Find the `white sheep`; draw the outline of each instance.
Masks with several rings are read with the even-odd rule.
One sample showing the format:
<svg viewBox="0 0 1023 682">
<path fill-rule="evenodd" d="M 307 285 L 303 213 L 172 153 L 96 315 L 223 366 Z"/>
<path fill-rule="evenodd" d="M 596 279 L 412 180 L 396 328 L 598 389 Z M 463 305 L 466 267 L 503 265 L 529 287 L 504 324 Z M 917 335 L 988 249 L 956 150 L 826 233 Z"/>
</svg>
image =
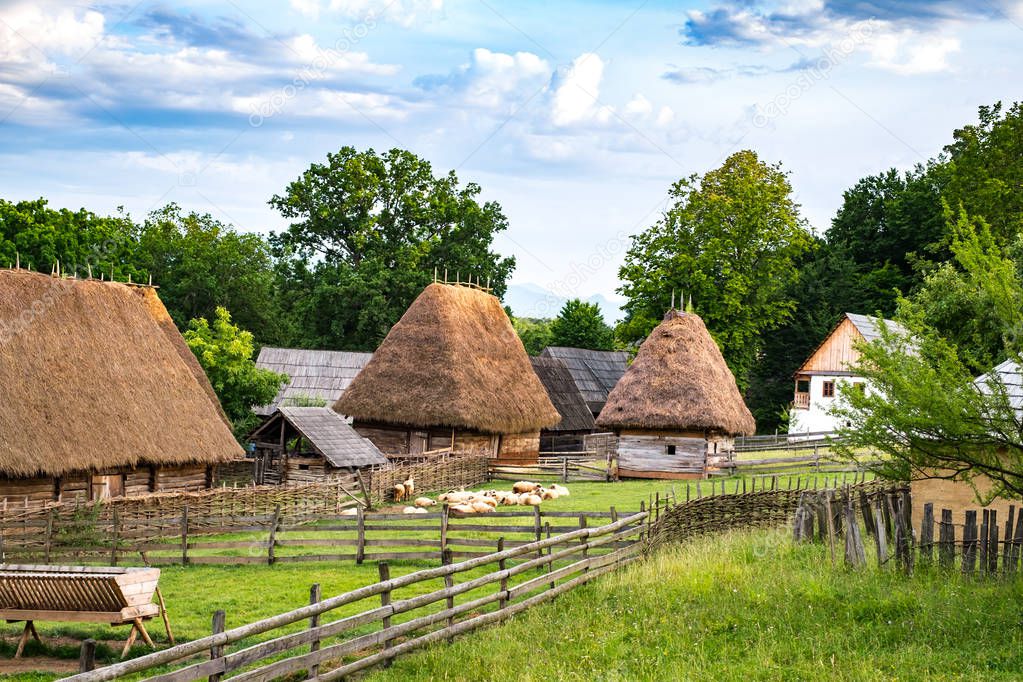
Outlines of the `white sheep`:
<svg viewBox="0 0 1023 682">
<path fill-rule="evenodd" d="M 437 502 L 427 497 L 420 497 L 415 499 L 414 504 L 416 507 L 423 508 L 436 505 Z"/>
<path fill-rule="evenodd" d="M 531 493 L 540 487 L 538 484 L 527 481 L 518 481 L 513 486 L 513 492 L 517 494 L 527 493 Z"/>
<path fill-rule="evenodd" d="M 525 500 L 520 502 L 520 504 L 524 504 L 528 506 L 538 506 L 542 504 L 543 500 L 541 496 L 534 493 L 530 493 L 521 497 L 520 500 Z"/>
<path fill-rule="evenodd" d="M 507 493 L 503 495 L 501 502 L 502 505 L 510 506 L 519 505 L 519 495 L 512 493 Z"/>
<path fill-rule="evenodd" d="M 348 508 L 344 510 L 339 514 L 342 516 L 358 516 L 358 508 L 352 507 L 353 508 Z"/>
<path fill-rule="evenodd" d="M 419 508 L 412 506 L 405 506 L 402 511 L 403 514 L 415 514 L 419 513 Z"/>
<path fill-rule="evenodd" d="M 476 501 L 471 504 L 472 510 L 476 513 L 489 513 L 494 511 L 494 507 L 487 503 L 482 501 Z"/>
<path fill-rule="evenodd" d="M 475 513 L 475 509 L 471 505 L 465 504 L 455 504 L 449 506 L 449 510 L 455 512 L 466 514 L 471 514 Z"/>
<path fill-rule="evenodd" d="M 551 489 L 557 492 L 560 497 L 569 497 L 570 493 L 568 488 L 559 484 L 552 484 Z"/>
</svg>

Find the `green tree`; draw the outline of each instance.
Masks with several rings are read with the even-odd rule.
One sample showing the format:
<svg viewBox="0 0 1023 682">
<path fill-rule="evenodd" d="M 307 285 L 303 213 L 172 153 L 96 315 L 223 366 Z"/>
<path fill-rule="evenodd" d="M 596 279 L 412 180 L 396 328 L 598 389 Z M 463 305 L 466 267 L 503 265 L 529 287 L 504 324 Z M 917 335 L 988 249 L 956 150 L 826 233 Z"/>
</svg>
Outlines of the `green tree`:
<svg viewBox="0 0 1023 682">
<path fill-rule="evenodd" d="M 217 307 L 212 324 L 205 318 L 193 319 L 183 337 L 206 373 L 228 417 L 231 421 L 235 435 L 241 440 L 258 422 L 258 418 L 252 411 L 252 407 L 268 404 L 288 379 L 287 375 L 257 367 L 253 359 L 254 351 L 253 335 L 232 323 L 230 314 L 224 307 Z"/>
<path fill-rule="evenodd" d="M 275 298 L 275 271 L 270 247 L 261 235 L 240 233 L 207 214 L 185 213 L 174 203 L 151 213 L 142 225 L 135 228 L 136 252 L 134 261 L 139 270 L 152 276 L 154 283 L 160 285 L 160 296 L 178 326 L 184 328 L 191 319 L 213 317 L 218 306 L 227 308 L 241 327 L 251 331 L 262 342 L 276 342 L 280 336 Z"/>
<path fill-rule="evenodd" d="M 582 348 L 596 350 L 612 350 L 614 346 L 614 332 L 605 322 L 598 304 L 586 303 L 577 298 L 566 302 L 555 319 L 550 324 L 550 345 Z"/>
<path fill-rule="evenodd" d="M 731 155 L 719 169 L 679 180 L 670 190 L 674 204 L 655 225 L 635 237 L 619 274 L 623 284 L 619 291 L 628 299 L 625 305 L 626 317 L 618 332 L 623 341 L 634 341 L 649 332 L 670 305 L 672 293 L 690 297 L 717 341 L 741 388 L 746 388 L 762 344 L 762 336 L 788 319 L 794 304 L 788 289 L 797 276 L 797 260 L 813 243 L 792 195 L 792 188 L 780 165 L 762 163 L 754 152 L 746 150 Z"/>
<path fill-rule="evenodd" d="M 295 305 L 290 310 L 301 345 L 372 350 L 436 273 L 488 282 L 498 296 L 502 296 L 515 262 L 490 250 L 495 235 L 507 228 L 507 219 L 497 202 L 479 202 L 480 187 L 472 182 L 461 186 L 454 172 L 436 177 L 429 163 L 407 151 L 394 149 L 380 156 L 372 149 L 362 152 L 348 146 L 328 156 L 325 164 L 314 164 L 269 203 L 293 222 L 287 231 L 273 238 L 280 257 L 308 261 L 280 267 L 282 297 Z"/>
<path fill-rule="evenodd" d="M 539 355 L 546 347 L 552 345 L 551 320 L 534 318 L 514 317 L 509 314 L 512 321 L 513 327 L 523 344 L 527 353 L 531 356 Z"/>
</svg>

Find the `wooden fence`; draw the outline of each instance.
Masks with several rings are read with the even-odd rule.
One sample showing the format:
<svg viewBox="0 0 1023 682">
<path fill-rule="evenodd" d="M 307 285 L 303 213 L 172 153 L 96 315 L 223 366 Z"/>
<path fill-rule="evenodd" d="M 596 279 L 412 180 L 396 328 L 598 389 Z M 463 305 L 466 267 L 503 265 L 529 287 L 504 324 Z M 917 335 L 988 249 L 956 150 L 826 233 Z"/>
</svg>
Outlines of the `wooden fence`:
<svg viewBox="0 0 1023 682">
<path fill-rule="evenodd" d="M 491 463 L 489 469 L 490 480 L 509 481 L 516 481 L 525 479 L 538 481 L 557 480 L 564 483 L 575 482 L 591 482 L 616 480 L 613 469 L 603 462 L 599 462 L 593 459 L 593 452 L 556 455 L 542 452 L 537 464 L 517 465 Z"/>
<path fill-rule="evenodd" d="M 218 680 L 230 672 L 232 680 L 252 682 L 304 674 L 312 680 L 339 680 L 413 650 L 492 624 L 547 601 L 635 559 L 642 546 L 638 537 L 649 530 L 645 523 L 651 512 L 644 511 L 599 527 L 588 527 L 515 547 L 478 557 L 392 578 L 387 563 L 379 563 L 380 582 L 337 596 L 322 600 L 318 585 L 311 586 L 309 606 L 224 631 L 225 612 L 214 613 L 212 635 L 96 670 L 88 654 L 95 642 L 83 642 L 82 673 L 64 679 L 70 682 L 101 682 L 135 674 L 159 682 L 185 682 L 202 679 Z M 597 551 L 622 544 L 626 545 L 598 555 Z M 361 605 L 362 609 L 353 613 L 349 605 Z M 496 570 L 476 575 L 488 567 Z"/>
<path fill-rule="evenodd" d="M 952 509 L 940 509 L 940 517 L 936 518 L 933 503 L 925 503 L 917 535 L 912 516 L 912 503 L 908 486 L 871 492 L 843 490 L 804 494 L 793 520 L 793 535 L 797 542 L 819 541 L 828 545 L 834 563 L 838 545 L 847 565 L 858 567 L 867 563 L 863 536 L 872 537 L 878 566 L 894 564 L 906 572 L 912 572 L 917 565 L 937 565 L 948 570 L 958 568 L 964 575 L 1011 576 L 1020 573 L 1023 554 L 1023 507 L 1018 514 L 1015 505 L 1009 505 L 1004 525 L 1000 525 L 998 511 L 993 509 L 966 510 L 964 524 L 954 524 Z"/>
<path fill-rule="evenodd" d="M 720 459 L 709 464 L 711 475 L 743 475 L 792 472 L 804 470 L 812 474 L 858 472 L 869 470 L 878 460 L 871 458 L 864 458 L 853 461 L 837 458 L 829 452 L 815 447 L 809 454 L 777 457 L 767 457 L 756 459 Z"/>
</svg>

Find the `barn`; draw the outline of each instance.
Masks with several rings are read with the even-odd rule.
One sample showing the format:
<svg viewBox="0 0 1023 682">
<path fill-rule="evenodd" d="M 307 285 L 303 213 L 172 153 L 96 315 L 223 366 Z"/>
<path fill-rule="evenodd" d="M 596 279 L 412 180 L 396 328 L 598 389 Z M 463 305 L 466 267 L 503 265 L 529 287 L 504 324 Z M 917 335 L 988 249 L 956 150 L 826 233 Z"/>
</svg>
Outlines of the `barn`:
<svg viewBox="0 0 1023 682">
<path fill-rule="evenodd" d="M 91 500 L 161 491 L 203 490 L 215 481 L 217 466 L 243 456 L 205 374 L 183 340 L 153 288 L 52 276 L 18 269 L 0 271 L 0 383 L 4 388 L 4 409 L 0 411 L 0 497 L 10 504 L 33 506 L 60 500 Z"/>
<path fill-rule="evenodd" d="M 540 357 L 551 358 L 559 361 L 566 367 L 577 389 L 590 409 L 592 416 L 597 417 L 604 406 L 611 391 L 624 374 L 629 365 L 629 354 L 623 351 L 606 351 L 556 346 L 549 346 L 541 352 Z"/>
<path fill-rule="evenodd" d="M 479 286 L 434 283 L 426 287 L 390 331 L 369 362 L 334 406 L 335 411 L 352 418 L 355 429 L 375 443 L 384 454 L 415 454 L 443 448 L 484 451 L 497 460 L 535 461 L 538 455 L 540 430 L 557 424 L 560 419 L 498 299 Z"/>
<path fill-rule="evenodd" d="M 671 309 L 641 346 L 634 361 L 609 395 L 607 402 L 597 419 L 598 427 L 612 429 L 618 436 L 619 475 L 623 477 L 654 478 L 701 478 L 706 476 L 708 457 L 727 455 L 734 447 L 734 436 L 753 434 L 755 423 L 738 390 L 735 379 L 700 316 Z"/>
<path fill-rule="evenodd" d="M 549 398 L 561 417 L 561 422 L 540 432 L 540 452 L 577 452 L 583 449 L 585 435 L 595 432 L 595 421 L 590 409 L 576 385 L 569 371 L 562 361 L 552 357 L 537 356 L 530 359 L 534 370 L 547 392 Z"/>
<path fill-rule="evenodd" d="M 255 478 L 257 483 L 304 483 L 330 481 L 360 468 L 387 464 L 388 460 L 373 443 L 361 435 L 340 415 L 328 407 L 280 407 L 267 421 L 250 435 L 250 440 L 255 444 L 257 465 Z"/>
<path fill-rule="evenodd" d="M 253 408 L 256 414 L 265 418 L 271 417 L 279 407 L 330 407 L 339 399 L 355 377 L 369 361 L 373 353 L 363 352 L 296 349 L 265 346 L 260 349 L 256 362 L 258 367 L 286 374 L 289 378 L 270 404 Z"/>
</svg>

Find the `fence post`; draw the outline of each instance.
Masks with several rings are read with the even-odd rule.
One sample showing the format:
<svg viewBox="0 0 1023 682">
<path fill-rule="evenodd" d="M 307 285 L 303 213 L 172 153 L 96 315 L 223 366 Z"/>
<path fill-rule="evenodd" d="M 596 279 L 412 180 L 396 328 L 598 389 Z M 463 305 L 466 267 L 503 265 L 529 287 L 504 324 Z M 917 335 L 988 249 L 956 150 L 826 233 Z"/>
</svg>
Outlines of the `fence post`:
<svg viewBox="0 0 1023 682">
<path fill-rule="evenodd" d="M 533 505 L 534 517 L 534 529 L 535 541 L 538 542 L 542 539 L 542 522 L 540 509 L 538 505 Z M 537 549 L 537 559 L 542 558 L 543 554 L 543 549 Z"/>
<path fill-rule="evenodd" d="M 1010 505 L 1008 511 L 1008 517 L 1006 525 L 1002 551 L 1003 563 L 1003 572 L 1007 575 L 1012 572 L 1013 568 L 1011 564 L 1011 544 L 1014 518 L 1015 516 L 1015 505 Z"/>
<path fill-rule="evenodd" d="M 280 523 L 281 515 L 281 505 L 277 503 L 271 522 L 267 546 L 268 556 L 268 564 L 273 565 L 276 560 L 275 551 L 276 541 L 276 537 Z"/>
<path fill-rule="evenodd" d="M 951 568 L 954 562 L 955 540 L 955 528 L 952 522 L 952 511 L 949 509 L 941 509 L 941 519 L 939 527 L 939 562 L 942 568 L 946 569 Z"/>
<path fill-rule="evenodd" d="M 112 513 L 112 537 L 110 559 L 110 566 L 117 566 L 117 559 L 120 530 L 120 518 L 117 509 L 115 508 Z"/>
<path fill-rule="evenodd" d="M 589 538 L 587 532 L 580 537 L 580 543 L 582 546 L 582 559 L 586 559 L 588 556 L 588 542 Z M 587 529 L 587 519 L 584 513 L 579 515 L 579 526 L 581 530 Z M 583 569 L 584 572 L 588 571 L 588 567 Z M 614 547 L 612 546 L 610 551 L 614 551 Z"/>
<path fill-rule="evenodd" d="M 224 632 L 226 620 L 226 614 L 224 610 L 218 610 L 213 614 L 212 621 L 212 634 L 215 635 Z M 223 645 L 213 645 L 210 649 L 210 660 L 220 659 L 224 653 L 224 649 Z M 222 677 L 221 673 L 211 674 L 208 678 L 208 682 L 219 682 Z"/>
<path fill-rule="evenodd" d="M 363 563 L 365 551 L 365 524 L 363 508 L 361 506 L 357 508 L 357 536 L 356 559 L 356 564 L 360 565 Z"/>
<path fill-rule="evenodd" d="M 551 557 L 553 553 L 553 546 L 549 546 L 547 551 L 548 559 L 546 563 L 547 573 L 549 574 L 553 572 L 553 559 Z M 546 521 L 545 526 L 546 539 L 551 539 L 551 532 L 550 523 Z M 555 582 L 549 582 L 549 589 L 555 589 Z"/>
<path fill-rule="evenodd" d="M 1016 564 L 1020 557 L 1021 546 L 1023 546 L 1023 507 L 1017 516 L 1017 520 L 1012 542 L 1011 557 L 1012 570 L 1016 570 Z"/>
<path fill-rule="evenodd" d="M 985 541 L 988 545 L 987 556 L 988 554 L 988 573 L 992 575 L 997 574 L 998 550 L 998 543 L 999 527 L 997 521 L 997 511 L 993 508 L 990 512 L 989 525 L 989 534 Z"/>
<path fill-rule="evenodd" d="M 922 563 L 929 564 L 933 561 L 933 528 L 934 522 L 933 507 L 933 503 L 925 503 L 923 510 L 923 515 L 920 540 L 920 558 Z"/>
<path fill-rule="evenodd" d="M 884 507 L 884 501 L 875 498 L 874 502 L 875 536 L 874 534 L 877 551 L 877 555 L 879 567 L 883 567 L 888 559 L 887 534 L 887 529 L 883 519 L 882 507 Z"/>
<path fill-rule="evenodd" d="M 975 550 L 976 550 L 975 544 L 977 533 L 977 514 L 976 510 L 967 510 L 965 513 L 965 519 L 963 544 L 962 570 L 964 575 L 972 575 L 976 556 Z"/>
<path fill-rule="evenodd" d="M 445 503 L 441 509 L 440 530 L 439 538 L 440 546 L 440 554 L 443 562 L 447 548 L 447 541 L 449 518 L 449 506 Z"/>
<path fill-rule="evenodd" d="M 611 506 L 610 507 L 610 514 L 611 522 L 614 523 L 618 521 L 618 515 L 616 509 L 614 505 L 613 505 Z"/>
<path fill-rule="evenodd" d="M 380 582 L 388 582 L 390 578 L 389 566 L 387 562 L 382 561 L 378 563 L 379 578 Z M 386 607 L 390 605 L 391 601 L 391 590 L 387 589 L 380 594 L 380 602 L 382 607 Z M 391 619 L 389 611 L 382 619 L 382 629 L 385 630 L 389 629 L 391 625 Z M 384 642 L 384 650 L 391 648 L 393 641 L 389 639 Z M 389 665 L 389 661 L 384 663 L 385 667 Z"/>
<path fill-rule="evenodd" d="M 90 638 L 83 641 L 80 648 L 79 669 L 79 673 L 89 672 L 95 670 L 95 662 L 96 640 Z"/>
<path fill-rule="evenodd" d="M 188 516 L 188 505 L 186 504 L 182 506 L 181 521 L 181 553 L 182 565 L 188 565 L 188 525 L 189 521 Z"/>
<path fill-rule="evenodd" d="M 45 541 L 45 563 L 49 564 L 50 562 L 52 544 L 53 522 L 54 510 L 51 508 L 48 512 L 47 517 L 47 521 Z M 95 642 L 93 642 L 93 646 L 95 646 Z"/>
<path fill-rule="evenodd" d="M 319 583 L 313 583 L 310 589 L 310 606 L 319 603 L 321 599 L 321 588 Z M 313 679 L 318 676 L 319 668 L 319 664 L 315 663 L 310 666 L 307 675 L 307 679 Z M 320 613 L 310 617 L 309 622 L 309 628 L 314 629 L 318 627 L 320 623 Z M 320 640 L 317 636 L 310 644 L 310 653 L 320 650 Z"/>
<path fill-rule="evenodd" d="M 498 601 L 498 611 L 503 610 L 507 604 L 507 598 L 508 580 L 507 575 L 503 575 L 500 581 L 500 591 L 501 595 Z M 504 551 L 504 538 L 500 537 L 497 542 L 497 552 L 499 553 Z M 506 559 L 501 558 L 498 563 L 499 571 L 504 572 L 506 569 L 507 564 Z"/>
<path fill-rule="evenodd" d="M 562 482 L 567 484 L 569 481 L 568 457 L 562 457 Z"/>
<path fill-rule="evenodd" d="M 451 550 L 445 549 L 442 554 L 442 564 L 447 566 L 453 564 L 453 559 Z M 447 590 L 451 590 L 454 586 L 453 574 L 449 573 L 444 576 L 444 585 Z M 449 611 L 454 608 L 454 596 L 450 595 L 446 597 L 446 607 Z M 454 615 L 448 617 L 447 624 L 449 628 L 454 625 Z M 448 640 L 449 643 L 453 641 L 453 637 L 449 637 Z"/>
<path fill-rule="evenodd" d="M 989 529 L 990 510 L 986 508 L 982 510 L 983 514 L 982 521 L 980 526 L 979 545 L 979 573 L 984 574 L 987 570 L 988 537 Z"/>
</svg>

